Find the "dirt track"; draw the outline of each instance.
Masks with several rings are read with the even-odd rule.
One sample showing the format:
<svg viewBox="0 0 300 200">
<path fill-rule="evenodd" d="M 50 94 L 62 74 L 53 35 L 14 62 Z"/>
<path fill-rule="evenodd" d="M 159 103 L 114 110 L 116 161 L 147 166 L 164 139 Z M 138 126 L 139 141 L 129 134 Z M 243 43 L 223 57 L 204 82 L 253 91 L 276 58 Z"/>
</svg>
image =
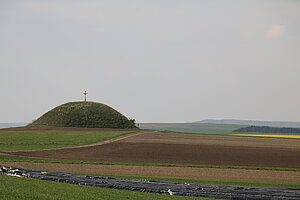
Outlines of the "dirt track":
<svg viewBox="0 0 300 200">
<path fill-rule="evenodd" d="M 15 152 L 11 154 L 18 155 L 44 158 L 74 160 L 97 161 L 132 162 L 159 163 L 203 164 L 223 165 L 246 166 L 277 167 L 300 168 L 300 140 L 264 138 L 256 138 L 229 136 L 199 135 L 167 133 L 149 133 L 138 134 L 136 136 L 101 145 L 77 148 L 24 152 Z"/>
<path fill-rule="evenodd" d="M 232 169 L 204 168 L 176 167 L 145 166 L 136 166 L 114 165 L 105 165 L 83 164 L 68 164 L 46 163 L 37 163 L 15 162 L 4 162 L 0 161 L 0 165 L 44 170 L 60 171 L 85 174 L 85 173 L 89 173 L 105 175 L 139 176 L 159 177 L 182 178 L 204 179 L 223 180 L 236 180 L 251 181 L 274 182 L 279 182 L 300 183 L 300 172 L 294 171 L 285 171 L 263 170 L 254 170 Z"/>
</svg>

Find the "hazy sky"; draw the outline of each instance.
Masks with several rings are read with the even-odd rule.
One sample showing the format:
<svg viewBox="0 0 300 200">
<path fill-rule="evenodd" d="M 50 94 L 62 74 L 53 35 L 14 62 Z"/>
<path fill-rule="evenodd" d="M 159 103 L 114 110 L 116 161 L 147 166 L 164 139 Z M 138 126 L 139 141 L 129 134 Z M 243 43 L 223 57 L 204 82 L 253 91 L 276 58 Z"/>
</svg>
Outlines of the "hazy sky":
<svg viewBox="0 0 300 200">
<path fill-rule="evenodd" d="M 262 120 L 283 120 L 300 121 L 300 0 L 231 0 L 150 0 L 88 0 L 0 0 L 0 122 L 30 122 L 49 110 L 66 102 L 83 100 L 83 91 L 88 91 L 88 100 L 108 104 L 130 118 L 134 118 L 139 122 L 182 122 L 195 121 L 209 118 L 222 119 L 228 118 Z"/>
</svg>

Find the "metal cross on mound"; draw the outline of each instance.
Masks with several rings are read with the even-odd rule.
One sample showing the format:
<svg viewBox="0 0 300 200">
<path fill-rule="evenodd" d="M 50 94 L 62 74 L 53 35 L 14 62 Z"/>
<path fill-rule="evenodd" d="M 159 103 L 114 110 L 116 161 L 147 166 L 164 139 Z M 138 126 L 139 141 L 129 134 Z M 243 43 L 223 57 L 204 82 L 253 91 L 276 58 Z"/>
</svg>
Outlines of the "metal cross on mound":
<svg viewBox="0 0 300 200">
<path fill-rule="evenodd" d="M 85 95 L 85 103 L 86 101 L 86 95 L 89 94 L 85 91 L 83 94 Z"/>
</svg>

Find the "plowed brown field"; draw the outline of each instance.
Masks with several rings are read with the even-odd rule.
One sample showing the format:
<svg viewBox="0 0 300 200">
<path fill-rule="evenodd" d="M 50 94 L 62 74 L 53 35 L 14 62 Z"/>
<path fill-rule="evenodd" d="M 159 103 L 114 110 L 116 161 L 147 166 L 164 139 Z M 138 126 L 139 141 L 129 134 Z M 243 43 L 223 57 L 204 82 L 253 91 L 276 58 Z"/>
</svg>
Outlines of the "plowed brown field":
<svg viewBox="0 0 300 200">
<path fill-rule="evenodd" d="M 281 167 L 294 168 L 300 168 L 300 140 L 265 138 L 257 138 L 230 136 L 200 135 L 149 132 L 109 143 L 98 145 L 85 147 L 25 152 L 13 152 L 10 154 L 34 157 L 45 158 L 71 160 L 96 161 L 129 162 L 160 163 L 195 164 L 230 165 L 239 166 Z"/>
</svg>

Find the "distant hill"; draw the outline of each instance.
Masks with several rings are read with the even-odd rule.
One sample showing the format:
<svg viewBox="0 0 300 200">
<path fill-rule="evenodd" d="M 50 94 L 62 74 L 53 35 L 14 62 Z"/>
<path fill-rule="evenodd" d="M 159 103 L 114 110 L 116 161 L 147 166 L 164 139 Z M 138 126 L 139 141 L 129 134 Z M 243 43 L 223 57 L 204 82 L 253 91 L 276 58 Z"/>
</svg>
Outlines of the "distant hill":
<svg viewBox="0 0 300 200">
<path fill-rule="evenodd" d="M 0 123 L 0 128 L 4 128 L 17 127 L 25 126 L 29 123 Z"/>
<path fill-rule="evenodd" d="M 233 132 L 250 132 L 267 133 L 300 133 L 300 128 L 288 128 L 278 127 L 260 126 L 249 126 L 247 127 L 242 128 L 232 131 Z"/>
<path fill-rule="evenodd" d="M 120 113 L 112 108 L 104 104 L 93 102 L 71 102 L 59 106 L 49 111 L 36 120 L 27 126 L 44 126 L 67 127 L 95 128 L 135 128 L 134 120 L 130 120 Z"/>
<path fill-rule="evenodd" d="M 259 126 L 267 126 L 284 127 L 300 127 L 300 122 L 296 122 L 278 121 L 264 121 L 246 120 L 238 120 L 230 119 L 220 120 L 216 120 L 210 119 L 212 120 L 205 120 L 194 122 L 192 123 L 204 123 L 221 124 L 237 124 L 242 125 Z"/>
</svg>

